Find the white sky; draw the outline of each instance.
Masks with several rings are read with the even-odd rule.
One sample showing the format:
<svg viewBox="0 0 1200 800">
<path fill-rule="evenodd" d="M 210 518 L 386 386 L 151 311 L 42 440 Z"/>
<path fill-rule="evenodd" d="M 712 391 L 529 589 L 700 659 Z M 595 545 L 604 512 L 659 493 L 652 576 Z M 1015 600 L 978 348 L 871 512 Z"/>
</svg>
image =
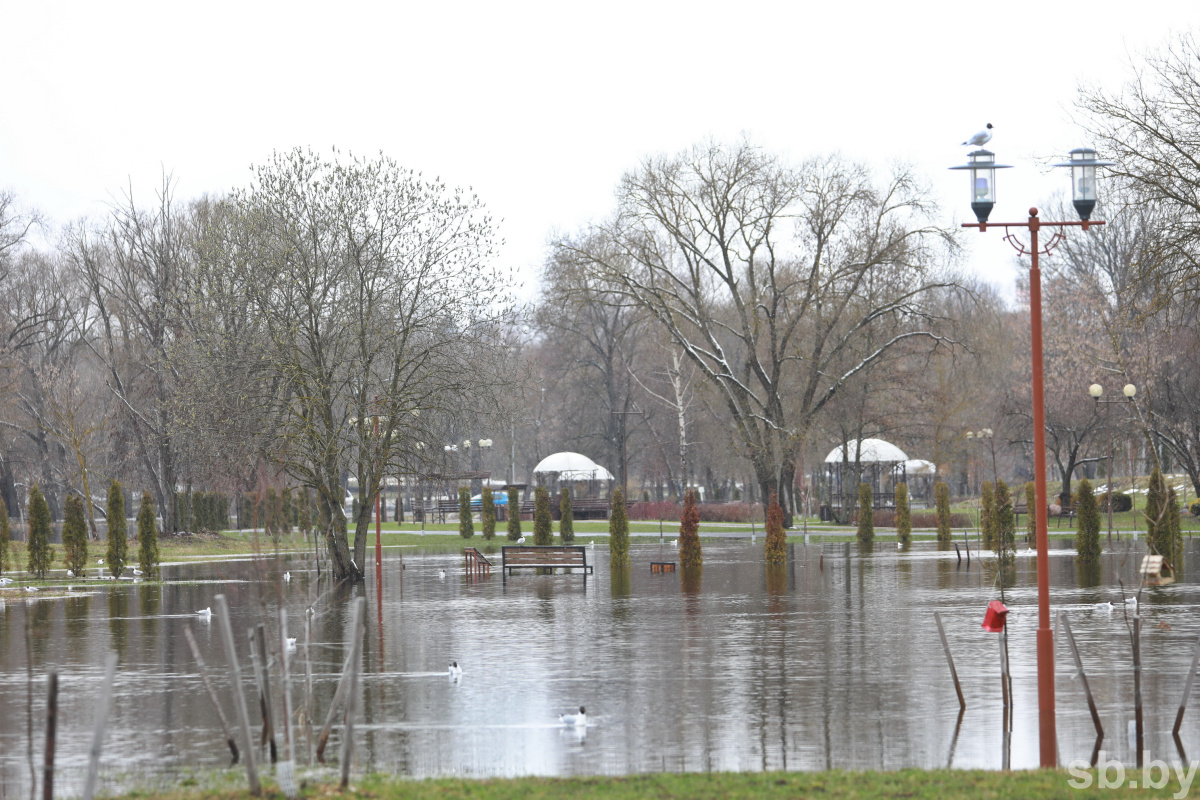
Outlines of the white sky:
<svg viewBox="0 0 1200 800">
<path fill-rule="evenodd" d="M 1117 87 L 1128 75 L 1128 60 L 1197 24 L 1199 3 L 1182 2 L 900 3 L 740 2 L 469 3 L 57 2 L 50 0 L 0 0 L 0 184 L 59 223 L 98 214 L 129 185 L 149 201 L 164 168 L 176 176 L 180 198 L 246 184 L 250 165 L 296 145 L 372 154 L 381 150 L 403 164 L 475 189 L 501 223 L 502 264 L 521 271 L 529 297 L 552 230 L 573 230 L 612 211 L 617 180 L 647 154 L 679 151 L 710 136 L 731 141 L 742 135 L 795 160 L 832 151 L 882 167 L 895 160 L 912 163 L 933 187 L 949 221 L 971 220 L 966 174 L 944 169 L 967 160 L 959 142 L 992 121 L 997 161 L 1021 167 L 999 173 L 995 220 L 1023 219 L 1028 207 L 1067 187 L 1065 169 L 1048 175 L 1034 163 L 1086 144 L 1068 118 L 1076 87 L 1082 79 Z M 970 233 L 970 266 L 1011 296 L 1016 263 L 1000 235 Z"/>
</svg>

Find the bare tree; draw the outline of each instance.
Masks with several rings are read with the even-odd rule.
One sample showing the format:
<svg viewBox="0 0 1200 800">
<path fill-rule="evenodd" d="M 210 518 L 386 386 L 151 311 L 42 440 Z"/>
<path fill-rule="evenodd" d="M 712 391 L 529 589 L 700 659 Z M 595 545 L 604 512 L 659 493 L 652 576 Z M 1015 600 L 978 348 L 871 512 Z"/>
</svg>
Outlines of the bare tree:
<svg viewBox="0 0 1200 800">
<path fill-rule="evenodd" d="M 235 334 L 227 320 L 206 330 L 193 356 L 240 365 L 236 389 L 250 399 L 245 409 L 270 436 L 265 445 L 268 456 L 300 483 L 315 490 L 327 521 L 325 540 L 336 580 L 360 580 L 364 574 L 369 513 L 385 475 L 416 467 L 435 441 L 431 434 L 450 419 L 463 417 L 494 402 L 504 355 L 499 336 L 508 305 L 493 295 L 498 276 L 485 265 L 492 254 L 492 224 L 477 198 L 402 169 L 389 159 L 324 158 L 300 149 L 276 155 L 255 171 L 254 185 L 231 198 L 227 222 L 210 227 L 201 268 L 210 303 L 245 309 L 255 317 L 255 329 Z M 342 506 L 344 474 L 358 477 L 360 508 L 352 550 Z M 218 323 L 223 315 L 213 310 L 208 317 Z M 373 434 L 374 418 L 379 418 L 379 436 Z"/>
<path fill-rule="evenodd" d="M 933 287 L 947 284 L 935 274 L 940 248 L 952 240 L 950 232 L 932 225 L 928 200 L 911 175 L 900 170 L 883 186 L 876 186 L 865 168 L 833 158 L 815 159 L 794 170 L 746 142 L 736 146 L 704 145 L 676 157 L 651 158 L 620 182 L 618 215 L 602 228 L 614 251 L 590 252 L 565 239 L 556 247 L 589 261 L 664 328 L 726 405 L 764 501 L 776 490 L 790 526 L 795 460 L 817 415 L 848 379 L 867 367 L 898 343 L 919 336 L 936 342 L 940 337 L 922 327 L 921 298 Z M 886 317 L 904 321 L 903 329 L 856 363 L 842 367 L 848 348 L 871 326 Z"/>
</svg>

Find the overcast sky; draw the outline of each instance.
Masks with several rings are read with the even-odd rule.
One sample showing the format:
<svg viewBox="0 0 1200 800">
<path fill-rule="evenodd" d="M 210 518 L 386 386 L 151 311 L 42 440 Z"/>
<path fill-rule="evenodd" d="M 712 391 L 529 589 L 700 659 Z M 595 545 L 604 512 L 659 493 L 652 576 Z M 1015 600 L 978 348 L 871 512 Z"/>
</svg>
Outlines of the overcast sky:
<svg viewBox="0 0 1200 800">
<path fill-rule="evenodd" d="M 733 142 L 742 135 L 793 160 L 833 151 L 884 168 L 893 161 L 909 162 L 929 181 L 949 223 L 970 218 L 966 174 L 944 169 L 966 160 L 961 141 L 990 121 L 997 160 L 1020 167 L 999 173 L 996 220 L 1016 219 L 1067 185 L 1066 174 L 1049 174 L 1036 163 L 1086 143 L 1069 116 L 1081 80 L 1116 87 L 1128 77 L 1130 61 L 1200 22 L 1196 2 L 891 3 L 728 2 L 442 3 L 71 2 L 0 0 L 0 184 L 59 223 L 98 214 L 128 187 L 149 201 L 164 169 L 176 176 L 180 198 L 247 184 L 251 165 L 296 145 L 386 154 L 406 165 L 474 189 L 501 221 L 502 265 L 519 271 L 529 298 L 552 231 L 573 230 L 612 211 L 616 181 L 646 155 L 680 150 L 710 137 Z M 1016 263 L 1000 235 L 970 233 L 969 266 L 1011 296 Z"/>
</svg>

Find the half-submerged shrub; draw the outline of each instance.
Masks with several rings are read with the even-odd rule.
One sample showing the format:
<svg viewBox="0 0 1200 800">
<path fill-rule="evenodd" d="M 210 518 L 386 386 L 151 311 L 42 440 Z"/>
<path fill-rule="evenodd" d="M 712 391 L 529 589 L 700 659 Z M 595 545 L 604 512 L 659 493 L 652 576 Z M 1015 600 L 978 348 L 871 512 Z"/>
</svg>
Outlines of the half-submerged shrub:
<svg viewBox="0 0 1200 800">
<path fill-rule="evenodd" d="M 695 491 L 690 489 L 686 493 L 680 527 L 679 544 L 681 567 L 686 570 L 699 567 L 703 564 L 702 550 L 698 535 L 699 519 L 696 500 Z"/>
<path fill-rule="evenodd" d="M 999 480 L 995 483 L 993 513 L 993 528 L 995 540 L 995 548 L 1002 564 L 1008 565 L 1015 562 L 1015 518 L 1010 490 L 1005 481 Z"/>
<path fill-rule="evenodd" d="M 569 544 L 574 541 L 573 520 L 573 511 L 570 491 L 568 487 L 563 486 L 560 492 L 560 511 L 561 515 L 560 524 L 560 536 L 564 544 Z"/>
<path fill-rule="evenodd" d="M 11 539 L 8 512 L 2 497 L 0 497 L 0 576 L 11 570 L 10 537 Z"/>
<path fill-rule="evenodd" d="M 462 538 L 467 539 L 472 538 L 474 534 L 473 516 L 471 510 L 471 499 L 469 487 L 463 486 L 458 488 L 459 518 L 459 533 Z"/>
<path fill-rule="evenodd" d="M 483 487 L 481 494 L 481 531 L 484 540 L 489 541 L 493 539 L 495 534 L 495 528 L 496 516 L 494 499 L 492 491 L 489 487 Z M 397 502 L 400 502 L 399 497 Z"/>
<path fill-rule="evenodd" d="M 937 539 L 939 547 L 948 548 L 951 544 L 952 537 L 951 524 L 951 516 L 949 498 L 949 487 L 943 482 L 936 482 L 935 487 L 936 508 L 937 516 Z"/>
<path fill-rule="evenodd" d="M 50 568 L 53 557 L 49 544 L 50 522 L 49 508 L 38 486 L 34 484 L 29 493 L 28 508 L 29 512 L 27 554 L 27 571 L 39 579 L 43 579 Z"/>
<path fill-rule="evenodd" d="M 1098 560 L 1101 554 L 1100 535 L 1101 520 L 1098 506 L 1090 482 L 1085 478 L 1078 483 L 1077 518 L 1077 530 L 1075 540 L 1077 558 L 1080 562 L 1089 563 Z"/>
<path fill-rule="evenodd" d="M 157 574 L 159 562 L 158 540 L 154 504 L 151 494 L 147 491 L 142 495 L 141 508 L 137 518 L 139 550 L 139 567 L 148 576 L 153 576 Z"/>
<path fill-rule="evenodd" d="M 861 547 L 872 547 L 874 539 L 873 495 L 871 485 L 860 482 L 859 493 L 858 524 L 857 535 L 858 542 Z"/>
<path fill-rule="evenodd" d="M 107 543 L 105 561 L 109 571 L 114 577 L 119 578 L 122 573 L 127 560 L 128 536 L 123 486 L 114 479 L 109 486 L 106 509 L 107 529 Z"/>
<path fill-rule="evenodd" d="M 611 567 L 615 570 L 624 568 L 629 566 L 629 540 L 628 523 L 622 488 L 616 487 L 613 491 L 609 521 L 609 542 Z"/>
<path fill-rule="evenodd" d="M 1167 493 L 1164 479 L 1159 468 L 1155 467 L 1150 476 L 1144 512 L 1147 528 L 1147 542 L 1152 552 L 1165 556 L 1170 560 L 1171 538 L 1167 513 Z"/>
<path fill-rule="evenodd" d="M 993 549 L 998 551 L 996 533 L 995 506 L 995 495 L 993 483 L 985 480 L 982 485 L 982 493 L 980 509 L 980 525 L 982 545 L 985 549 Z"/>
<path fill-rule="evenodd" d="M 540 546 L 547 546 L 553 544 L 553 537 L 552 520 L 548 490 L 543 486 L 538 486 L 535 490 L 534 529 L 534 544 Z"/>
<path fill-rule="evenodd" d="M 64 552 L 64 565 L 78 577 L 84 576 L 88 557 L 87 529 L 82 498 L 73 494 L 67 497 L 64 506 L 64 521 L 62 531 L 62 540 Z"/>
<path fill-rule="evenodd" d="M 515 542 L 522 536 L 520 514 L 520 503 L 519 490 L 515 488 L 509 488 L 507 494 L 507 515 L 506 534 L 508 539 Z"/>
<path fill-rule="evenodd" d="M 1027 513 L 1026 529 L 1027 541 L 1032 543 L 1036 538 L 1036 487 L 1033 481 L 1028 481 L 1025 485 L 1025 501 Z"/>
<path fill-rule="evenodd" d="M 783 509 L 779 506 L 776 491 L 770 493 L 767 512 L 766 527 L 765 558 L 767 565 L 778 565 L 786 563 L 786 537 L 783 526 Z"/>
<path fill-rule="evenodd" d="M 911 541 L 911 534 L 912 526 L 907 483 L 901 482 L 896 485 L 895 493 L 896 518 L 895 522 L 898 542 L 901 546 L 907 548 Z"/>
</svg>

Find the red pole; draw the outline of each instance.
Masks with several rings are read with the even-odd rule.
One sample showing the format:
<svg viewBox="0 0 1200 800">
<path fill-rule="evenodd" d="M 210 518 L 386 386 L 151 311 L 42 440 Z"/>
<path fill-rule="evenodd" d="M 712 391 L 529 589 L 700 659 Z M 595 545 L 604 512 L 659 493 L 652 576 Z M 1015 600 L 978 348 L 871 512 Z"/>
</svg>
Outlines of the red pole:
<svg viewBox="0 0 1200 800">
<path fill-rule="evenodd" d="M 1053 632 L 1050 626 L 1047 509 L 1048 502 L 1046 481 L 1042 325 L 1038 234 L 1040 226 L 1037 208 L 1031 208 L 1029 222 L 1032 257 L 1030 276 L 1030 311 L 1031 315 L 1034 460 L 1035 475 L 1038 605 L 1038 627 L 1036 641 L 1038 678 L 1040 767 L 1052 769 L 1057 768 Z"/>
<path fill-rule="evenodd" d="M 381 580 L 382 566 L 381 525 L 381 494 L 385 485 L 381 477 L 377 488 L 375 502 L 375 517 L 377 533 L 376 548 L 376 564 L 377 582 Z M 374 416 L 374 431 L 375 445 L 378 449 L 379 443 L 379 421 L 378 414 Z"/>
</svg>

